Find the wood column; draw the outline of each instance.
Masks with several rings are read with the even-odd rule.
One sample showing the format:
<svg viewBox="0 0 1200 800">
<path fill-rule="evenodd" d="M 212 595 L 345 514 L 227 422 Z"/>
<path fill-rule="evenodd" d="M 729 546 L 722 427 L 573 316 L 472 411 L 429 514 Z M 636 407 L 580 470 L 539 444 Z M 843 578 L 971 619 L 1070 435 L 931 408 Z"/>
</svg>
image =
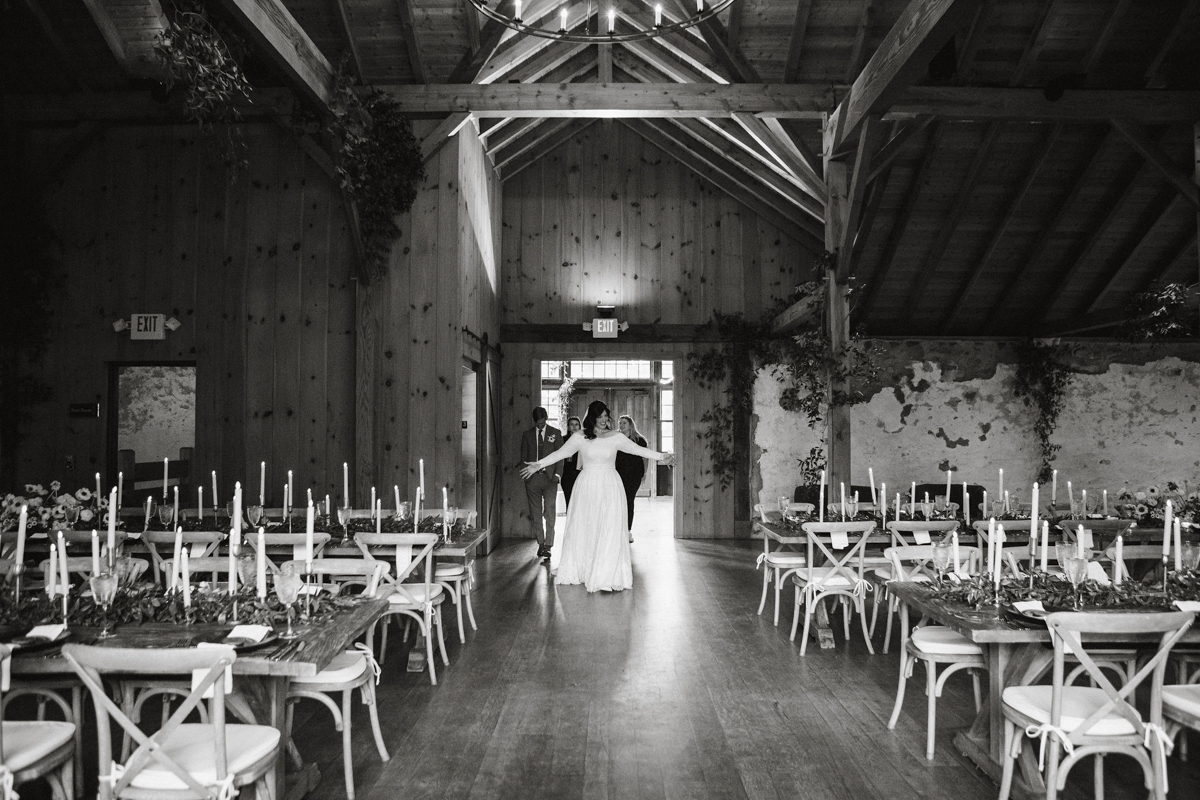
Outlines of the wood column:
<svg viewBox="0 0 1200 800">
<path fill-rule="evenodd" d="M 1197 185 L 1200 186 L 1200 122 L 1195 122 L 1193 130 L 1194 164 L 1193 178 Z M 1200 209 L 1197 212 L 1197 228 L 1199 234 L 1200 232 Z M 1200 259 L 1198 259 L 1198 278 L 1200 278 Z M 1200 304 L 1200 290 L 1197 293 L 1197 303 Z"/>
<path fill-rule="evenodd" d="M 846 383 L 831 376 L 827 390 L 827 398 L 825 450 L 827 461 L 828 486 L 835 486 L 842 482 L 849 484 L 851 472 L 851 440 L 849 407 L 843 405 L 835 406 L 830 402 L 835 393 L 847 391 Z M 850 181 L 849 166 L 843 161 L 827 160 L 825 166 L 825 180 L 827 188 L 825 247 L 832 253 L 839 248 L 848 223 L 849 206 L 846 201 Z M 826 314 L 831 352 L 840 354 L 849 340 L 849 314 L 846 283 L 839 280 L 838 271 L 831 267 L 826 274 Z"/>
</svg>

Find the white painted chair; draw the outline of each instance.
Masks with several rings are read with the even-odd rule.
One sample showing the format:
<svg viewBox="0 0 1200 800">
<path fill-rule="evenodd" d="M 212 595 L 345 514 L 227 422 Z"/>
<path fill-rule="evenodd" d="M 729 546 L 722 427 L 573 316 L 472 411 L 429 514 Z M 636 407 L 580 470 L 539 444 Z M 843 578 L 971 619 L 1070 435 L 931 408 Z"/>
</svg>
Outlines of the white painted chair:
<svg viewBox="0 0 1200 800">
<path fill-rule="evenodd" d="M 957 522 L 952 520 L 942 521 L 893 521 L 884 523 L 893 547 L 928 544 L 935 538 L 939 538 L 957 529 Z M 889 653 L 893 619 L 898 604 L 885 589 L 875 593 L 870 630 L 874 636 L 879 605 L 886 600 L 888 606 L 883 653 Z M 875 573 L 885 581 L 906 579 L 893 574 L 891 561 L 887 559 L 885 550 L 885 564 L 875 566 Z"/>
<path fill-rule="evenodd" d="M 13 786 L 19 786 L 32 780 L 45 779 L 49 784 L 54 800 L 73 800 L 75 783 L 76 724 L 69 721 L 6 721 L 0 722 L 0 795 L 6 795 L 4 784 L 11 778 Z M 0 644 L 0 675 L 8 677 L 12 648 Z M 0 702 L 4 699 L 4 694 L 11 687 L 0 677 Z"/>
<path fill-rule="evenodd" d="M 801 525 L 806 534 L 806 565 L 791 576 L 797 587 L 790 639 L 794 641 L 803 606 L 804 625 L 800 653 L 805 654 L 810 626 L 817 604 L 828 598 L 843 599 L 844 612 L 843 623 L 845 637 L 849 637 L 849 616 L 851 608 L 858 613 L 866 646 L 869 653 L 874 654 L 864 608 L 864 598 L 871 585 L 864 577 L 866 544 L 875 528 L 874 521 L 860 522 L 808 522 Z M 826 562 L 825 566 L 815 567 L 818 551 Z"/>
<path fill-rule="evenodd" d="M 764 533 L 763 540 L 763 553 L 757 558 L 757 566 L 763 569 L 763 580 L 762 593 L 757 613 L 761 615 L 765 606 L 769 586 L 773 582 L 775 587 L 774 596 L 775 602 L 773 622 L 778 627 L 781 592 L 785 581 L 797 570 L 804 567 L 806 563 L 806 557 L 804 553 L 796 551 L 792 545 L 781 545 L 775 550 L 771 549 L 772 539 Z M 755 510 L 763 522 L 779 521 L 771 517 L 778 516 L 778 512 L 768 512 L 763 504 L 755 504 Z M 804 513 L 812 513 L 814 505 L 806 503 L 790 504 L 789 509 Z"/>
</svg>

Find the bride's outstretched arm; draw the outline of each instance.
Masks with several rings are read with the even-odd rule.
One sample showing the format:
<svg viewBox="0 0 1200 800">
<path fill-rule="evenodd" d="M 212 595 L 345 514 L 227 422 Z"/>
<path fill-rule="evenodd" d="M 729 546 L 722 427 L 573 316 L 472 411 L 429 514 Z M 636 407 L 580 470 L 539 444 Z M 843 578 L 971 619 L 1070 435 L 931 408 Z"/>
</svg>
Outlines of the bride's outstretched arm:
<svg viewBox="0 0 1200 800">
<path fill-rule="evenodd" d="M 584 440 L 584 436 L 572 436 L 557 450 L 534 462 L 527 462 L 519 469 L 523 479 L 527 479 L 537 472 L 578 452 Z"/>
<path fill-rule="evenodd" d="M 620 436 L 617 445 L 617 449 L 621 451 L 645 458 L 649 458 L 658 461 L 673 459 L 673 453 L 668 453 L 655 451 L 637 444 L 624 436 Z"/>
</svg>

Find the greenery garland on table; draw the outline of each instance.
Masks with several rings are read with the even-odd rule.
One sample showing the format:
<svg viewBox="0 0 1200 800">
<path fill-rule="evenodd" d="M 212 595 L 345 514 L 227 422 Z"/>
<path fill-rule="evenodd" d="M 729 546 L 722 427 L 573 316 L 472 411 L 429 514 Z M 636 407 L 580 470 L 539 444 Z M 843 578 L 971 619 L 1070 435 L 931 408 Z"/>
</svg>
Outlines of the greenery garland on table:
<svg viewBox="0 0 1200 800">
<path fill-rule="evenodd" d="M 825 319 L 827 288 L 822 280 L 801 284 L 792 298 L 783 298 L 766 311 L 758 322 L 747 321 L 742 313 L 728 314 L 714 312 L 712 324 L 716 327 L 722 344 L 707 351 L 688 354 L 688 373 L 704 390 L 724 385 L 725 401 L 702 414 L 701 420 L 706 426 L 702 438 L 711 455 L 714 473 L 723 488 L 731 483 L 739 463 L 732 439 L 735 414 L 740 410 L 748 412 L 753 407 L 753 391 L 758 367 L 769 367 L 772 375 L 784 385 L 779 402 L 781 409 L 805 414 L 810 429 L 823 422 L 827 398 L 832 406 L 852 405 L 864 400 L 860 392 L 829 391 L 830 381 L 849 384 L 870 379 L 876 372 L 872 353 L 855 337 L 837 353 L 832 349 Z M 775 334 L 772 329 L 777 316 L 796 302 L 809 298 L 815 309 L 808 323 L 795 333 Z M 836 255 L 826 252 L 817 266 L 825 272 L 832 267 Z"/>
<path fill-rule="evenodd" d="M 1018 347 L 1014 390 L 1017 397 L 1023 399 L 1026 405 L 1035 408 L 1038 414 L 1034 427 L 1041 454 L 1041 461 L 1037 481 L 1044 483 L 1051 479 L 1053 471 L 1052 464 L 1061 446 L 1052 442 L 1051 438 L 1064 405 L 1066 392 L 1074 378 L 1071 372 L 1056 359 L 1051 345 L 1035 340 L 1029 340 Z"/>
<path fill-rule="evenodd" d="M 249 53 L 243 41 L 227 28 L 219 30 L 200 0 L 178 2 L 173 19 L 154 46 L 154 52 L 165 67 L 167 75 L 166 87 L 168 94 L 177 84 L 184 87 L 183 103 L 188 118 L 197 123 L 204 133 L 216 137 L 216 125 L 223 126 L 220 141 L 222 159 L 234 179 L 247 165 L 247 145 L 237 124 L 242 118 L 237 104 L 250 101 L 253 89 L 239 63 Z"/>
<path fill-rule="evenodd" d="M 1038 572 L 1022 578 L 1007 577 L 1001 581 L 999 599 L 1002 606 L 1011 606 L 1016 602 L 1040 600 L 1047 611 L 1073 609 L 1078 596 L 1080 606 L 1089 609 L 1169 610 L 1175 600 L 1200 600 L 1200 570 L 1182 570 L 1169 573 L 1165 590 L 1161 581 L 1146 583 L 1129 580 L 1116 584 L 1103 584 L 1094 580 L 1085 580 L 1076 590 L 1063 575 Z M 997 595 L 993 581 L 988 575 L 976 575 L 959 582 L 946 581 L 927 585 L 933 596 L 946 602 L 978 608 L 995 602 Z"/>
<path fill-rule="evenodd" d="M 374 276 L 385 275 L 391 244 L 402 234 L 394 219 L 409 210 L 416 199 L 419 187 L 426 175 L 421 147 L 407 118 L 401 113 L 399 104 L 389 95 L 374 88 L 362 94 L 355 88 L 352 77 L 342 69 L 335 78 L 330 104 L 332 115 L 326 119 L 322 130 L 333 140 L 337 153 L 336 168 L 342 187 L 355 200 L 367 269 Z"/>
</svg>

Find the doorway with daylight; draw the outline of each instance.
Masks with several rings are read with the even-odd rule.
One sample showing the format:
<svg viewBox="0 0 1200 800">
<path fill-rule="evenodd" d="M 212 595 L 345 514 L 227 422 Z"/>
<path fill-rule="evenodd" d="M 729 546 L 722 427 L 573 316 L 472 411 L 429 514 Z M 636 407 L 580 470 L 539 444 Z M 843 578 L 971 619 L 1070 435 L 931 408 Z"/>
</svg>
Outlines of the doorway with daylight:
<svg viewBox="0 0 1200 800">
<path fill-rule="evenodd" d="M 540 405 L 547 409 L 550 425 L 566 433 L 568 419 L 574 415 L 582 420 L 591 401 L 600 399 L 608 406 L 614 419 L 624 415 L 631 417 L 638 434 L 645 439 L 649 448 L 660 451 L 675 451 L 675 360 L 591 359 L 575 357 L 570 360 L 541 360 Z M 634 537 L 673 537 L 675 533 L 675 493 L 673 485 L 673 468 L 648 460 L 646 472 L 636 494 L 632 532 Z M 566 500 L 560 488 L 558 503 L 559 515 L 566 515 Z"/>
</svg>

